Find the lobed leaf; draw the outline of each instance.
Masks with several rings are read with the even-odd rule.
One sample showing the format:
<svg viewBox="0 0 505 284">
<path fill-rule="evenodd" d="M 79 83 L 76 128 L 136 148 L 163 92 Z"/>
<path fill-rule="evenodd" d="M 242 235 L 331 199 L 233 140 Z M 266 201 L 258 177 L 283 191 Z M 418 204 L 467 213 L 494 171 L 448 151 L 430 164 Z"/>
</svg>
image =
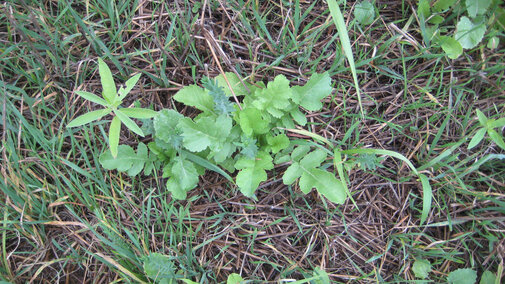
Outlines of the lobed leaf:
<svg viewBox="0 0 505 284">
<path fill-rule="evenodd" d="M 293 101 L 299 104 L 304 108 L 310 111 L 317 111 L 321 109 L 323 105 L 322 106 L 321 100 L 327 96 L 331 94 L 332 90 L 331 83 L 331 79 L 328 72 L 324 72 L 323 74 L 314 73 L 307 83 L 303 86 L 296 86 L 292 87 L 293 95 Z"/>
<path fill-rule="evenodd" d="M 214 109 L 214 102 L 213 98 L 209 95 L 208 91 L 202 88 L 195 85 L 192 85 L 184 87 L 176 93 L 173 97 L 176 101 L 180 102 L 186 105 L 194 107 L 204 112 L 213 113 Z"/>
<path fill-rule="evenodd" d="M 247 197 L 252 197 L 259 184 L 267 179 L 267 175 L 265 170 L 269 170 L 273 168 L 272 157 L 264 152 L 259 152 L 256 158 L 241 157 L 235 164 L 235 168 L 240 170 L 236 177 L 236 183 L 239 187 L 239 190 Z"/>
</svg>

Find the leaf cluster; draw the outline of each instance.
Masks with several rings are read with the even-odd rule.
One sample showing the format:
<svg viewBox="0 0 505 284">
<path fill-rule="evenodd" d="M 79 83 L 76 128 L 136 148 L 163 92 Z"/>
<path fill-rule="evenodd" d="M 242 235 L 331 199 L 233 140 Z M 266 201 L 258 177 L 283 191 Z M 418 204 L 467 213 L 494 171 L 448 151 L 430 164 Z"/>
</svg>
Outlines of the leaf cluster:
<svg viewBox="0 0 505 284">
<path fill-rule="evenodd" d="M 505 118 L 495 119 L 488 119 L 483 112 L 477 109 L 476 112 L 478 120 L 481 126 L 476 132 L 470 141 L 468 145 L 468 149 L 471 149 L 478 145 L 484 138 L 486 133 L 487 133 L 490 139 L 494 142 L 501 148 L 505 151 L 505 142 L 501 134 L 495 129 L 505 127 Z"/>
<path fill-rule="evenodd" d="M 194 85 L 184 87 L 174 96 L 174 100 L 202 111 L 195 118 L 185 117 L 173 110 L 162 110 L 154 120 L 155 140 L 149 146 L 163 163 L 163 176 L 168 178 L 167 187 L 176 199 L 185 199 L 188 191 L 197 186 L 199 176 L 209 169 L 223 174 L 225 170 L 236 175 L 235 182 L 241 192 L 248 197 L 253 197 L 260 183 L 267 180 L 267 171 L 274 168 L 274 156 L 292 146 L 285 130 L 306 125 L 307 120 L 300 108 L 311 111 L 320 110 L 323 105 L 321 100 L 332 92 L 331 81 L 328 73 L 314 74 L 304 86 L 291 86 L 286 76 L 280 75 L 266 85 L 261 82 L 253 84 L 242 83 L 240 79 L 232 73 L 226 73 L 226 78 L 233 88 L 233 93 L 243 97 L 240 107 L 230 101 L 231 91 L 224 88 L 224 75 L 212 79 L 206 78 L 201 82 L 204 88 Z M 342 187 L 332 173 L 320 168 L 325 159 L 317 158 L 307 168 L 306 159 L 300 161 L 297 156 L 293 156 L 287 161 L 299 166 L 299 175 L 288 178 L 292 185 L 299 177 L 303 192 L 308 193 L 313 187 L 334 202 L 343 203 L 345 196 Z M 310 155 L 320 155 L 319 150 Z"/>
<path fill-rule="evenodd" d="M 454 59 L 458 58 L 462 53 L 464 49 L 471 49 L 477 46 L 483 39 L 486 33 L 489 35 L 488 48 L 495 49 L 499 43 L 499 39 L 498 35 L 505 30 L 505 9 L 499 6 L 500 1 L 496 0 L 467 0 L 463 1 L 453 0 L 418 0 L 418 5 L 417 14 L 420 21 L 424 41 L 428 46 L 432 42 L 442 48 L 449 58 Z M 451 22 L 456 18 L 458 19 L 455 31 L 450 27 L 455 25 Z"/>
</svg>

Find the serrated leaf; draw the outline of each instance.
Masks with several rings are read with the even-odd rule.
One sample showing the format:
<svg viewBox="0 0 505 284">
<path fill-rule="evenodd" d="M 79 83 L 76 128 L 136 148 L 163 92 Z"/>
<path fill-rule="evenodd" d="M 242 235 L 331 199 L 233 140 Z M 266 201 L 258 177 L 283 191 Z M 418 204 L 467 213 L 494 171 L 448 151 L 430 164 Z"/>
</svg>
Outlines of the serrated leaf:
<svg viewBox="0 0 505 284">
<path fill-rule="evenodd" d="M 177 179 L 179 185 L 182 189 L 186 191 L 193 188 L 197 186 L 199 179 L 199 175 L 193 163 L 179 156 L 173 160 L 173 165 L 171 171 L 172 175 Z"/>
<path fill-rule="evenodd" d="M 478 15 L 484 15 L 492 2 L 492 0 L 466 0 L 466 5 L 468 13 L 470 17 L 474 18 Z"/>
<path fill-rule="evenodd" d="M 327 157 L 327 153 L 321 149 L 317 149 L 308 154 L 300 160 L 300 165 L 304 168 L 308 169 L 317 167 L 321 166 L 321 165 Z"/>
<path fill-rule="evenodd" d="M 458 23 L 456 29 L 455 38 L 461 45 L 465 49 L 470 49 L 478 45 L 482 40 L 486 31 L 486 25 L 483 23 L 475 24 L 467 17 L 463 16 Z"/>
<path fill-rule="evenodd" d="M 494 284 L 499 282 L 496 282 L 496 275 L 492 272 L 488 270 L 486 270 L 482 275 L 479 284 Z"/>
<path fill-rule="evenodd" d="M 277 118 L 281 118 L 284 113 L 284 110 L 290 106 L 290 102 L 289 99 L 293 97 L 292 91 L 289 85 L 289 82 L 284 75 L 279 75 L 274 78 L 274 80 L 268 83 L 267 88 L 260 90 L 255 92 L 256 100 L 253 101 L 253 105 L 260 110 L 265 110 L 273 116 Z"/>
<path fill-rule="evenodd" d="M 248 94 L 249 92 L 248 88 L 251 86 L 245 82 L 244 81 L 244 85 L 239 78 L 235 73 L 229 72 L 225 72 L 226 77 L 232 88 L 236 96 L 243 96 Z M 231 92 L 227 83 L 223 75 L 219 74 L 218 76 L 213 79 L 217 80 L 219 86 L 223 87 L 225 93 L 228 97 L 232 97 L 232 92 Z"/>
<path fill-rule="evenodd" d="M 121 101 L 125 98 L 128 93 L 132 90 L 140 78 L 141 76 L 141 74 L 140 73 L 133 76 L 125 82 L 125 88 L 120 88 L 118 92 L 119 93 L 119 97 L 118 100 Z"/>
<path fill-rule="evenodd" d="M 89 101 L 99 104 L 103 106 L 108 106 L 108 103 L 103 99 L 99 97 L 92 93 L 84 91 L 75 91 L 76 94 Z"/>
<path fill-rule="evenodd" d="M 452 37 L 444 36 L 442 36 L 438 39 L 440 39 L 440 43 L 442 48 L 447 55 L 450 59 L 456 59 L 461 55 L 463 51 L 463 47 L 461 45 L 457 40 Z"/>
<path fill-rule="evenodd" d="M 115 110 L 114 112 L 116 115 L 127 128 L 132 131 L 138 135 L 142 137 L 144 137 L 144 133 L 143 132 L 138 125 L 125 114 L 120 110 Z"/>
<path fill-rule="evenodd" d="M 302 168 L 300 167 L 299 163 L 295 162 L 292 163 L 286 170 L 283 175 L 283 182 L 285 185 L 289 185 L 293 184 L 296 180 L 296 179 L 300 178 L 303 172 Z"/>
<path fill-rule="evenodd" d="M 185 200 L 187 196 L 187 192 L 180 186 L 177 180 L 173 177 L 171 177 L 171 178 L 167 180 L 166 185 L 167 191 L 171 192 L 173 198 L 177 200 Z"/>
<path fill-rule="evenodd" d="M 235 168 L 240 170 L 236 177 L 236 183 L 239 187 L 239 189 L 244 195 L 248 197 L 252 197 L 259 184 L 267 179 L 267 175 L 265 170 L 269 170 L 273 168 L 272 157 L 264 152 L 259 152 L 256 158 L 251 159 L 247 157 L 243 157 L 238 160 L 235 165 Z"/>
<path fill-rule="evenodd" d="M 290 143 L 289 138 L 284 134 L 278 134 L 280 135 L 272 136 L 267 136 L 267 142 L 271 149 L 272 153 L 277 153 L 282 150 L 288 147 Z"/>
<path fill-rule="evenodd" d="M 158 144 L 159 139 L 165 143 L 167 147 L 175 149 L 179 149 L 182 145 L 183 138 L 182 135 L 182 130 L 176 126 L 183 117 L 181 114 L 171 109 L 164 109 L 158 113 L 158 115 L 154 118 L 153 123 L 155 131 L 155 138 Z"/>
<path fill-rule="evenodd" d="M 417 278 L 426 279 L 431 271 L 432 270 L 431 265 L 429 261 L 424 259 L 419 259 L 415 261 L 412 267 L 412 270 Z"/>
<path fill-rule="evenodd" d="M 99 156 L 99 161 L 103 168 L 110 170 L 117 170 L 123 172 L 129 170 L 132 166 L 134 162 L 133 158 L 135 158 L 136 154 L 132 147 L 125 145 L 120 145 L 118 148 L 116 157 L 114 157 L 110 151 L 106 151 Z"/>
<path fill-rule="evenodd" d="M 474 270 L 470 269 L 458 269 L 456 270 L 451 272 L 448 276 L 447 281 L 452 284 L 472 284 L 476 283 L 477 278 L 477 274 Z"/>
<path fill-rule="evenodd" d="M 139 119 L 147 119 L 155 117 L 155 116 L 159 113 L 153 110 L 142 108 L 122 108 L 119 110 L 129 117 Z"/>
<path fill-rule="evenodd" d="M 242 130 L 245 134 L 249 136 L 253 135 L 253 133 L 258 134 L 265 134 L 270 130 L 268 126 L 269 126 L 270 121 L 269 117 L 263 117 L 261 111 L 255 108 L 246 108 L 239 112 L 239 123 Z"/>
<path fill-rule="evenodd" d="M 290 114 L 297 124 L 301 126 L 305 126 L 307 122 L 307 118 L 306 117 L 298 108 L 294 108 L 294 109 L 290 111 Z M 287 127 L 287 128 L 291 128 L 290 127 Z M 294 128 L 295 127 L 291 127 L 292 128 Z"/>
<path fill-rule="evenodd" d="M 105 62 L 100 58 L 98 58 L 99 68 L 99 73 L 103 91 L 103 96 L 106 101 L 110 104 L 112 104 L 116 101 L 117 95 L 116 85 L 115 85 L 113 77 L 111 72 L 109 68 Z"/>
<path fill-rule="evenodd" d="M 173 263 L 169 258 L 170 257 L 157 253 L 152 253 L 145 258 L 143 263 L 144 273 L 150 278 L 154 280 L 158 280 L 166 278 L 172 279 L 175 278 L 175 267 Z"/>
<path fill-rule="evenodd" d="M 362 25 L 369 25 L 374 21 L 375 17 L 375 9 L 373 4 L 368 0 L 365 0 L 355 5 L 354 16 L 358 22 Z"/>
<path fill-rule="evenodd" d="M 498 146 L 504 150 L 505 150 L 505 142 L 502 137 L 496 130 L 492 129 L 488 129 L 488 134 L 492 141 L 494 141 Z"/>
<path fill-rule="evenodd" d="M 117 116 L 115 116 L 112 120 L 110 125 L 109 132 L 109 145 L 111 153 L 113 157 L 117 157 L 119 140 L 121 126 L 121 122 Z"/>
<path fill-rule="evenodd" d="M 190 85 L 184 87 L 176 93 L 173 97 L 176 101 L 180 102 L 186 105 L 194 107 L 204 112 L 213 113 L 214 106 L 214 102 L 213 98 L 209 95 L 208 91 L 202 88 L 195 85 Z"/>
<path fill-rule="evenodd" d="M 205 77 L 202 81 L 204 87 L 208 90 L 209 94 L 213 99 L 214 103 L 214 109 L 216 113 L 221 114 L 229 114 L 235 110 L 233 104 L 229 100 L 222 86 L 218 85 L 217 81 Z"/>
<path fill-rule="evenodd" d="M 343 204 L 346 199 L 346 195 L 344 187 L 341 181 L 336 178 L 334 174 L 324 170 L 313 168 L 315 169 L 305 170 L 302 175 L 299 182 L 300 188 L 304 193 L 308 193 L 313 188 L 314 188 L 331 202 L 339 204 Z"/>
<path fill-rule="evenodd" d="M 95 120 L 97 120 L 110 113 L 112 111 L 109 109 L 101 109 L 84 114 L 72 120 L 66 127 L 69 128 L 80 126 L 86 124 Z"/>
<path fill-rule="evenodd" d="M 469 150 L 473 148 L 480 143 L 483 138 L 484 138 L 486 131 L 486 129 L 484 128 L 480 128 L 475 134 L 469 143 L 467 149 Z"/>
<path fill-rule="evenodd" d="M 184 118 L 180 120 L 178 126 L 181 128 L 183 137 L 184 147 L 193 152 L 199 152 L 204 150 L 209 147 L 213 150 L 218 150 L 222 143 L 225 142 L 230 133 L 232 126 L 232 118 L 223 115 L 216 118 L 215 120 L 210 117 L 201 117 L 196 122 L 188 118 Z"/>
<path fill-rule="evenodd" d="M 244 280 L 240 275 L 236 273 L 233 273 L 228 276 L 226 284 L 239 284 L 243 282 Z"/>
<path fill-rule="evenodd" d="M 300 104 L 304 108 L 310 111 L 317 111 L 321 109 L 322 105 L 321 100 L 327 96 L 331 94 L 332 90 L 331 83 L 331 79 L 328 72 L 324 72 L 323 74 L 313 74 L 309 81 L 302 87 L 300 86 L 295 86 L 292 88 L 293 96 L 293 101 Z"/>
</svg>

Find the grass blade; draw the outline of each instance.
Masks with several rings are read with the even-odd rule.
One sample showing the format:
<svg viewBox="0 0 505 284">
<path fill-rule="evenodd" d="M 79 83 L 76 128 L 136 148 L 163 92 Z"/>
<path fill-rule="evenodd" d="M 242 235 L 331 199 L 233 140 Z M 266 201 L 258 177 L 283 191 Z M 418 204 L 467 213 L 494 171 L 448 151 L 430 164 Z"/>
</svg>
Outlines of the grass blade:
<svg viewBox="0 0 505 284">
<path fill-rule="evenodd" d="M 342 45 L 345 54 L 349 62 L 358 98 L 358 101 L 362 117 L 364 117 L 364 113 L 361 101 L 361 97 L 360 90 L 357 77 L 357 73 L 350 41 L 344 19 L 338 4 L 337 4 L 335 0 L 327 0 L 328 6 L 332 17 L 338 32 Z"/>
<path fill-rule="evenodd" d="M 431 210 L 432 196 L 432 189 L 428 179 L 424 174 L 420 174 L 419 177 L 421 181 L 422 185 L 423 195 L 423 207 L 421 216 L 420 225 L 422 225 L 426 220 L 429 214 L 430 208 Z"/>
</svg>

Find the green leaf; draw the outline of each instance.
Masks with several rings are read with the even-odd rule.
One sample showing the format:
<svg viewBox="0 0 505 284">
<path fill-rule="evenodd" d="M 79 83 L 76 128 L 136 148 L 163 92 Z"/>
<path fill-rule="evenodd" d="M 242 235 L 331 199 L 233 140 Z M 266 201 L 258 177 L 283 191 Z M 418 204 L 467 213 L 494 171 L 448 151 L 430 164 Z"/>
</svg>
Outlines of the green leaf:
<svg viewBox="0 0 505 284">
<path fill-rule="evenodd" d="M 419 259 L 415 261 L 412 267 L 412 270 L 417 278 L 426 279 L 431 271 L 432 270 L 431 263 L 427 260 L 423 259 Z"/>
<path fill-rule="evenodd" d="M 272 136 L 267 136 L 267 142 L 271 149 L 272 153 L 277 153 L 282 150 L 288 147 L 290 144 L 289 138 L 284 134 L 278 134 L 280 135 Z"/>
<path fill-rule="evenodd" d="M 290 113 L 292 117 L 296 122 L 297 123 L 301 126 L 305 126 L 307 122 L 307 118 L 306 117 L 298 108 L 294 108 L 294 109 L 290 111 Z"/>
<path fill-rule="evenodd" d="M 316 267 L 313 272 L 313 277 L 317 278 L 315 279 L 315 283 L 317 284 L 331 284 L 329 276 L 325 271 L 318 267 Z"/>
<path fill-rule="evenodd" d="M 474 18 L 478 15 L 484 15 L 492 2 L 492 0 L 466 0 L 466 5 L 468 13 L 470 17 Z"/>
<path fill-rule="evenodd" d="M 505 117 L 503 118 L 502 118 L 495 120 L 494 119 L 490 120 L 487 122 L 488 128 L 493 128 L 504 127 L 505 125 Z"/>
<path fill-rule="evenodd" d="M 185 157 L 192 162 L 203 167 L 207 169 L 215 172 L 223 176 L 229 181 L 233 183 L 234 183 L 234 181 L 227 173 L 217 166 L 209 161 L 189 152 L 185 151 L 183 151 Z"/>
<path fill-rule="evenodd" d="M 284 112 L 290 105 L 290 100 L 293 96 L 292 90 L 289 85 L 289 82 L 284 75 L 277 75 L 274 80 L 268 83 L 267 88 L 265 88 L 255 92 L 256 98 L 253 102 L 253 104 L 257 109 L 261 110 L 265 110 L 273 116 L 277 118 L 281 118 L 283 116 Z"/>
<path fill-rule="evenodd" d="M 84 91 L 75 91 L 76 94 L 87 100 L 107 107 L 108 105 L 108 103 L 103 99 L 99 97 L 92 93 Z"/>
<path fill-rule="evenodd" d="M 221 150 L 222 145 L 227 139 L 230 133 L 232 126 L 232 120 L 229 116 L 222 115 L 214 119 L 210 117 L 200 117 L 196 122 L 188 118 L 184 118 L 180 120 L 178 126 L 181 128 L 183 137 L 184 147 L 193 152 L 199 152 L 209 148 L 212 150 L 217 151 Z"/>
<path fill-rule="evenodd" d="M 168 256 L 163 255 L 158 253 L 150 253 L 144 260 L 143 266 L 145 274 L 151 279 L 155 280 L 167 279 L 165 278 L 171 279 L 175 279 L 175 267 L 173 263 Z"/>
<path fill-rule="evenodd" d="M 436 25 L 442 24 L 444 22 L 445 18 L 439 15 L 435 15 L 431 17 L 430 17 L 428 22 L 431 24 Z"/>
<path fill-rule="evenodd" d="M 488 270 L 486 270 L 482 275 L 479 284 L 494 284 L 499 282 L 496 282 L 496 275 L 492 272 Z"/>
<path fill-rule="evenodd" d="M 122 172 L 128 171 L 132 166 L 134 162 L 134 159 L 136 156 L 135 152 L 131 146 L 125 145 L 119 145 L 117 151 L 117 155 L 115 158 L 110 151 L 106 151 L 99 156 L 99 161 L 103 168 L 109 170 L 113 170 L 115 169 Z"/>
<path fill-rule="evenodd" d="M 305 168 L 306 169 L 314 168 L 319 166 L 324 162 L 327 157 L 327 153 L 324 151 L 320 149 L 316 149 L 301 159 L 300 162 L 301 167 Z"/>
<path fill-rule="evenodd" d="M 484 128 L 482 128 L 478 130 L 469 143 L 467 149 L 469 150 L 473 148 L 480 143 L 483 138 L 484 138 L 486 131 L 486 129 Z"/>
<path fill-rule="evenodd" d="M 236 177 L 236 183 L 239 187 L 239 190 L 247 197 L 252 197 L 259 184 L 267 179 L 267 175 L 265 170 L 270 170 L 273 168 L 272 157 L 264 152 L 259 152 L 256 158 L 251 159 L 247 157 L 243 157 L 238 160 L 235 165 L 235 168 L 240 170 Z"/>
<path fill-rule="evenodd" d="M 226 77 L 232 88 L 236 96 L 243 96 L 249 94 L 249 91 L 250 85 L 245 82 L 243 85 L 240 79 L 235 73 L 229 72 L 225 72 Z M 225 93 L 228 97 L 232 96 L 232 92 L 231 92 L 227 83 L 222 74 L 219 74 L 218 76 L 213 79 L 217 80 L 219 86 L 223 87 Z"/>
<path fill-rule="evenodd" d="M 484 115 L 484 113 L 478 109 L 476 111 L 477 117 L 480 123 L 483 127 L 487 127 L 488 118 Z"/>
<path fill-rule="evenodd" d="M 317 111 L 321 109 L 323 105 L 322 106 L 321 100 L 327 96 L 331 94 L 332 90 L 331 83 L 331 79 L 328 72 L 321 74 L 314 73 L 309 81 L 302 87 L 300 86 L 295 86 L 292 88 L 293 96 L 293 101 L 299 104 L 304 108 L 310 111 Z"/>
<path fill-rule="evenodd" d="M 209 91 L 209 95 L 213 98 L 214 104 L 214 110 L 219 114 L 228 114 L 232 113 L 235 109 L 233 105 L 229 100 L 224 91 L 223 87 L 217 84 L 217 81 L 204 77 L 202 81 L 203 86 Z"/>
<path fill-rule="evenodd" d="M 156 143 L 158 144 L 160 140 L 164 142 L 168 148 L 179 149 L 182 145 L 183 138 L 182 135 L 182 130 L 177 126 L 179 122 L 183 117 L 181 114 L 171 109 L 162 109 L 154 119 L 153 124 L 155 131 L 155 135 Z"/>
<path fill-rule="evenodd" d="M 292 159 L 295 161 L 300 161 L 310 150 L 310 146 L 306 145 L 300 145 L 296 148 L 295 148 L 291 154 Z"/>
<path fill-rule="evenodd" d="M 125 98 L 128 93 L 132 90 L 140 78 L 141 76 L 141 74 L 140 73 L 133 76 L 125 82 L 126 88 L 122 88 L 122 87 L 118 90 L 119 96 L 118 100 L 121 101 Z"/>
<path fill-rule="evenodd" d="M 334 174 L 324 170 L 318 169 L 311 169 L 304 172 L 301 177 L 299 182 L 300 188 L 304 193 L 308 193 L 313 188 L 314 188 L 331 202 L 339 204 L 343 204 L 346 199 L 346 193 L 341 181 L 336 178 Z"/>
<path fill-rule="evenodd" d="M 120 111 L 129 117 L 139 119 L 147 119 L 155 117 L 155 116 L 159 113 L 153 110 L 142 108 L 121 108 Z"/>
<path fill-rule="evenodd" d="M 170 171 L 177 180 L 180 187 L 186 191 L 193 188 L 197 186 L 199 179 L 199 175 L 193 163 L 179 156 L 173 160 L 173 165 Z"/>
<path fill-rule="evenodd" d="M 171 192 L 173 198 L 177 200 L 185 200 L 187 197 L 187 191 L 182 188 L 179 184 L 175 177 L 171 177 L 171 178 L 167 180 L 166 187 L 168 192 Z"/>
<path fill-rule="evenodd" d="M 124 125 L 129 129 L 138 135 L 142 137 L 144 137 L 144 134 L 142 130 L 138 127 L 136 123 L 132 120 L 125 114 L 120 110 L 115 110 L 114 112 Z"/>
<path fill-rule="evenodd" d="M 358 22 L 362 25 L 369 25 L 374 21 L 375 17 L 375 9 L 373 4 L 368 0 L 364 0 L 356 5 L 354 9 L 354 16 Z"/>
<path fill-rule="evenodd" d="M 303 135 L 311 137 L 317 141 L 324 143 L 326 143 L 328 146 L 333 147 L 333 145 L 330 141 L 323 137 L 317 134 L 311 132 L 304 129 L 286 129 L 286 131 L 287 131 Z"/>
<path fill-rule="evenodd" d="M 488 129 L 488 131 L 487 131 L 489 136 L 498 146 L 504 150 L 505 150 L 505 142 L 502 137 L 496 130 L 492 129 Z"/>
<path fill-rule="evenodd" d="M 199 284 L 199 282 L 197 282 L 187 279 L 182 279 L 180 280 L 187 284 Z"/>
<path fill-rule="evenodd" d="M 248 107 L 239 112 L 239 123 L 242 130 L 246 135 L 251 136 L 254 134 L 265 134 L 270 130 L 269 126 L 270 120 L 269 116 L 264 117 L 261 111 L 255 108 Z"/>
<path fill-rule="evenodd" d="M 442 36 L 439 38 L 441 46 L 444 51 L 450 59 L 456 59 L 462 54 L 463 50 L 462 46 L 461 45 L 457 40 L 452 37 L 444 36 Z"/>
<path fill-rule="evenodd" d="M 214 107 L 214 102 L 213 98 L 209 95 L 208 91 L 202 88 L 195 85 L 192 85 L 184 87 L 176 93 L 173 97 L 176 101 L 180 102 L 186 105 L 194 107 L 204 112 L 213 113 Z"/>
<path fill-rule="evenodd" d="M 145 164 L 149 159 L 147 146 L 144 143 L 140 142 L 137 147 L 137 154 L 134 156 L 132 158 L 133 163 L 130 169 L 127 170 L 127 174 L 130 176 L 135 176 L 139 174 L 142 170 L 143 169 Z M 105 152 L 108 153 L 108 151 Z"/>
<path fill-rule="evenodd" d="M 495 36 L 493 36 L 493 37 L 489 39 L 487 46 L 487 48 L 491 49 L 493 50 L 498 48 L 500 41 L 499 37 Z"/>
<path fill-rule="evenodd" d="M 430 0 L 419 0 L 418 3 L 418 7 L 417 12 L 418 16 L 423 18 L 425 20 L 429 17 L 431 16 L 430 5 Z"/>
<path fill-rule="evenodd" d="M 422 225 L 426 220 L 429 214 L 431 208 L 432 198 L 432 189 L 428 179 L 424 174 L 420 174 L 419 177 L 421 181 L 423 194 L 423 207 L 421 216 L 420 225 Z"/>
<path fill-rule="evenodd" d="M 473 48 L 479 44 L 482 40 L 486 31 L 486 25 L 483 23 L 475 24 L 467 17 L 463 16 L 458 23 L 456 29 L 455 38 L 461 45 L 465 49 L 469 49 Z"/>
<path fill-rule="evenodd" d="M 117 95 L 116 86 L 110 70 L 106 63 L 100 58 L 98 58 L 99 68 L 99 73 L 103 91 L 103 96 L 106 101 L 110 104 L 112 104 L 116 101 Z"/>
<path fill-rule="evenodd" d="M 476 283 L 477 278 L 477 274 L 474 270 L 470 269 L 458 269 L 456 270 L 451 272 L 448 276 L 447 281 L 452 284 L 472 284 Z"/>
<path fill-rule="evenodd" d="M 228 276 L 226 284 L 239 284 L 243 282 L 244 280 L 240 275 L 236 273 L 233 273 Z"/>
<path fill-rule="evenodd" d="M 433 7 L 434 11 L 439 12 L 445 11 L 446 10 L 450 8 L 450 7 L 459 0 L 438 0 L 434 3 Z"/>
<path fill-rule="evenodd" d="M 86 124 L 95 120 L 97 120 L 110 113 L 112 111 L 109 109 L 101 109 L 84 114 L 72 120 L 66 127 L 69 128 L 80 126 Z"/>
<path fill-rule="evenodd" d="M 119 136 L 120 136 L 121 122 L 117 116 L 115 116 L 112 120 L 109 130 L 109 145 L 111 153 L 113 157 L 117 157 L 118 152 Z"/>
<path fill-rule="evenodd" d="M 302 168 L 301 168 L 299 163 L 295 162 L 293 164 L 288 167 L 284 173 L 282 178 L 285 185 L 289 185 L 293 184 L 296 180 L 296 179 L 300 178 L 303 172 Z"/>
</svg>

